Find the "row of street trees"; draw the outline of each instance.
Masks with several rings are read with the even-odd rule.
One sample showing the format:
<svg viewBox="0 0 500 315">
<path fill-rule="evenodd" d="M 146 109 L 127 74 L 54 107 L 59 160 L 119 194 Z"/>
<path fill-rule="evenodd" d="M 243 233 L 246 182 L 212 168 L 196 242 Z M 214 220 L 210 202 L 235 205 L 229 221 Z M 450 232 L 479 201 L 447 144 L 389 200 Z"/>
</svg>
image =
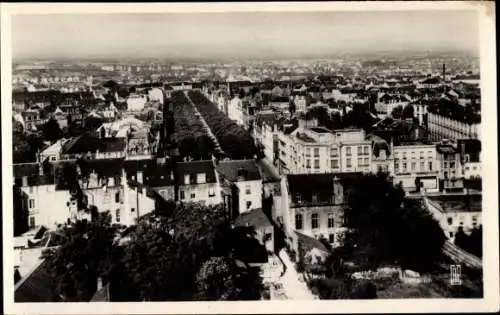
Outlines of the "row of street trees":
<svg viewBox="0 0 500 315">
<path fill-rule="evenodd" d="M 210 159 L 212 154 L 214 151 L 214 144 L 199 117 L 195 116 L 195 110 L 190 102 L 182 91 L 176 91 L 172 93 L 172 101 L 174 105 L 175 131 L 179 148 L 179 153 L 182 158 L 189 157 L 196 160 L 205 159 Z"/>
<path fill-rule="evenodd" d="M 212 103 L 199 91 L 190 91 L 189 96 L 201 114 L 213 133 L 217 138 L 219 143 L 226 154 L 233 159 L 238 159 L 253 158 L 257 153 L 257 149 L 254 140 L 248 131 L 231 120 Z"/>
<path fill-rule="evenodd" d="M 235 232 L 230 226 L 222 206 L 206 206 L 199 204 L 184 204 L 175 207 L 169 216 L 147 216 L 142 218 L 125 239 L 119 237 L 121 228 L 110 224 L 109 214 L 100 214 L 97 220 L 92 222 L 81 222 L 62 228 L 68 240 L 53 256 L 49 257 L 54 289 L 65 301 L 89 301 L 96 290 L 98 277 L 108 284 L 112 301 L 179 301 L 202 300 L 251 300 L 260 298 L 261 278 L 256 272 L 237 263 L 234 253 L 238 245 L 231 241 Z"/>
</svg>

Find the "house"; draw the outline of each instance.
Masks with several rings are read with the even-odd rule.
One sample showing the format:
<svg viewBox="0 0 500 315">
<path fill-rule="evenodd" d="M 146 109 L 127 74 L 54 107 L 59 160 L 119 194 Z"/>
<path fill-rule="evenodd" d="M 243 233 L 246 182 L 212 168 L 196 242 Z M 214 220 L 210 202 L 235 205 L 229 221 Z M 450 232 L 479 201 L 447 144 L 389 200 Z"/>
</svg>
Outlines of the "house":
<svg viewBox="0 0 500 315">
<path fill-rule="evenodd" d="M 235 217 L 240 214 L 256 209 L 262 209 L 262 200 L 263 188 L 261 174 L 255 160 L 232 160 L 228 161 L 221 161 L 215 166 L 222 185 L 229 188 L 230 194 L 223 193 L 229 207 L 228 210 L 231 216 Z M 227 200 L 228 198 L 232 201 Z"/>
<path fill-rule="evenodd" d="M 145 165 L 141 168 L 137 166 L 133 167 L 130 162 L 122 159 L 92 160 L 85 161 L 79 163 L 81 174 L 85 174 L 79 183 L 84 195 L 88 208 L 96 207 L 98 212 L 105 212 L 109 211 L 113 222 L 121 225 L 130 226 L 135 224 L 137 219 L 154 211 L 156 203 L 155 196 L 144 183 L 142 169 L 146 169 L 147 165 Z"/>
<path fill-rule="evenodd" d="M 45 226 L 51 228 L 66 222 L 73 216 L 78 215 L 78 207 L 75 196 L 76 192 L 75 187 L 70 186 L 67 182 L 61 182 L 55 168 L 51 169 L 45 169 L 41 163 L 25 163 L 23 164 L 14 164 L 13 168 L 15 185 L 20 191 L 21 200 L 17 201 L 21 203 L 20 208 L 24 212 L 28 214 L 27 219 L 29 229 L 34 229 L 41 226 Z"/>
<path fill-rule="evenodd" d="M 439 181 L 440 191 L 449 192 L 461 192 L 464 188 L 463 176 L 464 170 L 463 164 L 461 160 L 461 154 L 458 147 L 454 142 L 448 141 L 442 141 L 441 143 L 437 143 L 436 147 L 438 162 L 440 166 Z"/>
<path fill-rule="evenodd" d="M 217 204 L 222 202 L 221 188 L 220 185 L 214 162 L 211 160 L 199 161 L 179 162 L 175 164 L 174 175 L 176 183 L 176 201 L 185 202 L 204 202 L 209 205 Z"/>
<path fill-rule="evenodd" d="M 135 94 L 130 94 L 126 100 L 127 106 L 127 111 L 133 112 L 142 111 L 148 99 L 144 96 Z"/>
<path fill-rule="evenodd" d="M 463 173 L 464 179 L 468 180 L 475 179 L 482 179 L 481 154 L 481 141 L 476 139 L 464 139 L 457 141 L 457 146 L 461 154 L 461 160 L 463 163 L 464 170 Z"/>
<path fill-rule="evenodd" d="M 482 223 L 482 194 L 473 194 L 471 195 L 445 195 L 424 197 L 424 203 L 439 223 L 448 239 L 453 242 L 457 231 L 461 227 L 466 234 L 470 234 L 473 228 L 478 228 Z"/>
<path fill-rule="evenodd" d="M 286 173 L 294 174 L 336 172 L 352 172 L 356 171 L 367 172 L 371 172 L 371 142 L 365 139 L 365 132 L 361 129 L 352 129 L 330 130 L 323 127 L 301 127 L 306 124 L 299 118 L 299 128 L 288 134 L 281 132 L 278 134 L 279 144 L 279 161 L 281 169 Z"/>
<path fill-rule="evenodd" d="M 244 125 L 244 109 L 243 100 L 238 96 L 236 96 L 229 102 L 227 114 L 230 119 L 234 121 L 238 124 L 240 125 Z"/>
<path fill-rule="evenodd" d="M 464 119 L 456 119 L 444 116 L 438 113 L 429 112 L 427 115 L 427 126 L 431 139 L 437 141 L 444 139 L 456 140 L 461 139 L 480 139 L 480 116 L 475 114 L 475 121 L 471 122 Z"/>
<path fill-rule="evenodd" d="M 255 237 L 261 245 L 265 247 L 268 253 L 274 253 L 274 227 L 268 218 L 260 208 L 255 208 L 251 210 L 242 213 L 235 218 L 233 224 L 234 228 L 241 227 L 253 227 L 256 234 Z"/>
<path fill-rule="evenodd" d="M 366 137 L 372 141 L 372 160 L 371 158 L 372 166 L 372 173 L 384 172 L 390 174 L 394 174 L 394 167 L 393 154 L 391 145 L 387 143 L 387 141 L 378 136 L 372 134 Z"/>
<path fill-rule="evenodd" d="M 394 157 L 394 175 L 393 179 L 395 184 L 401 184 L 405 191 L 417 191 L 421 189 L 431 192 L 435 192 L 439 191 L 439 167 L 436 146 L 432 144 L 414 143 L 413 144 L 397 145 L 393 145 Z"/>
<path fill-rule="evenodd" d="M 292 242 L 297 240 L 293 236 L 294 232 L 299 232 L 310 237 L 319 238 L 324 236 L 333 247 L 342 245 L 346 230 L 344 219 L 344 211 L 346 203 L 345 186 L 360 173 L 326 173 L 322 174 L 288 174 L 284 180 L 286 188 L 288 192 L 288 201 L 285 207 L 283 221 L 286 235 L 292 238 Z"/>
<path fill-rule="evenodd" d="M 82 157 L 87 157 L 95 159 L 99 159 L 118 158 L 125 157 L 126 153 L 127 143 L 125 138 L 100 138 L 95 132 L 88 132 L 84 134 L 65 141 L 62 145 L 59 160 L 73 160 Z"/>
</svg>

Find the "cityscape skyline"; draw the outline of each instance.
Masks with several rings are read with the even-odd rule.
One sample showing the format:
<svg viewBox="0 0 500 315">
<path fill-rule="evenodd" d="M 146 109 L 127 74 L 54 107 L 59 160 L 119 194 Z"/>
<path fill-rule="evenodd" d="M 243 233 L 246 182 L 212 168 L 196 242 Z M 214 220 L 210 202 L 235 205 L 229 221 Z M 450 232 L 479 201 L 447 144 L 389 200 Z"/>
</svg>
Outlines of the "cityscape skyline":
<svg viewBox="0 0 500 315">
<path fill-rule="evenodd" d="M 45 58 L 190 58 L 224 58 L 233 57 L 280 58 L 304 56 L 325 57 L 329 55 L 343 53 L 366 53 L 382 51 L 462 51 L 477 54 L 479 43 L 478 17 L 476 11 L 425 11 L 387 12 L 280 12 L 200 13 L 136 14 L 83 14 L 20 15 L 12 18 L 12 54 L 14 59 Z"/>
</svg>

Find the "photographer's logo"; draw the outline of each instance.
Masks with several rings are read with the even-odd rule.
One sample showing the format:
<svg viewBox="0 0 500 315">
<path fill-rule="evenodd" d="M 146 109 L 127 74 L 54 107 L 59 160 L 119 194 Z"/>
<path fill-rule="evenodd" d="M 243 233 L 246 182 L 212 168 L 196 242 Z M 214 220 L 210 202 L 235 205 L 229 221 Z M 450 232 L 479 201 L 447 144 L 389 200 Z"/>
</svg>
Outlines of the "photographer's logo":
<svg viewBox="0 0 500 315">
<path fill-rule="evenodd" d="M 461 266 L 459 265 L 450 265 L 450 284 L 453 285 L 460 285 L 462 284 L 461 275 Z"/>
</svg>

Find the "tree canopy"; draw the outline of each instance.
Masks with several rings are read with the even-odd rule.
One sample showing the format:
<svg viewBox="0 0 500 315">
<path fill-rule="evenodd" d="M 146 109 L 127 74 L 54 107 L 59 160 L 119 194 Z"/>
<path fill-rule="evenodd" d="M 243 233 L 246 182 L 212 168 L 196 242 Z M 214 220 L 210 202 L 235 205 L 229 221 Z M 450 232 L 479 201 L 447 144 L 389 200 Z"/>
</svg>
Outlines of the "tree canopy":
<svg viewBox="0 0 500 315">
<path fill-rule="evenodd" d="M 173 210 L 157 216 L 148 215 L 140 218 L 137 225 L 131 229 L 125 238 L 119 236 L 117 227 L 110 224 L 108 217 L 98 215 L 98 220 L 91 222 L 79 221 L 75 224 L 62 228 L 67 241 L 55 255 L 49 258 L 55 287 L 58 293 L 67 301 L 89 301 L 96 290 L 97 278 L 101 277 L 104 283 L 108 283 L 113 301 L 167 301 L 260 299 L 261 277 L 250 268 L 238 266 L 233 255 L 238 245 L 232 241 L 232 230 L 222 205 L 210 206 L 194 203 L 177 205 Z"/>
</svg>

